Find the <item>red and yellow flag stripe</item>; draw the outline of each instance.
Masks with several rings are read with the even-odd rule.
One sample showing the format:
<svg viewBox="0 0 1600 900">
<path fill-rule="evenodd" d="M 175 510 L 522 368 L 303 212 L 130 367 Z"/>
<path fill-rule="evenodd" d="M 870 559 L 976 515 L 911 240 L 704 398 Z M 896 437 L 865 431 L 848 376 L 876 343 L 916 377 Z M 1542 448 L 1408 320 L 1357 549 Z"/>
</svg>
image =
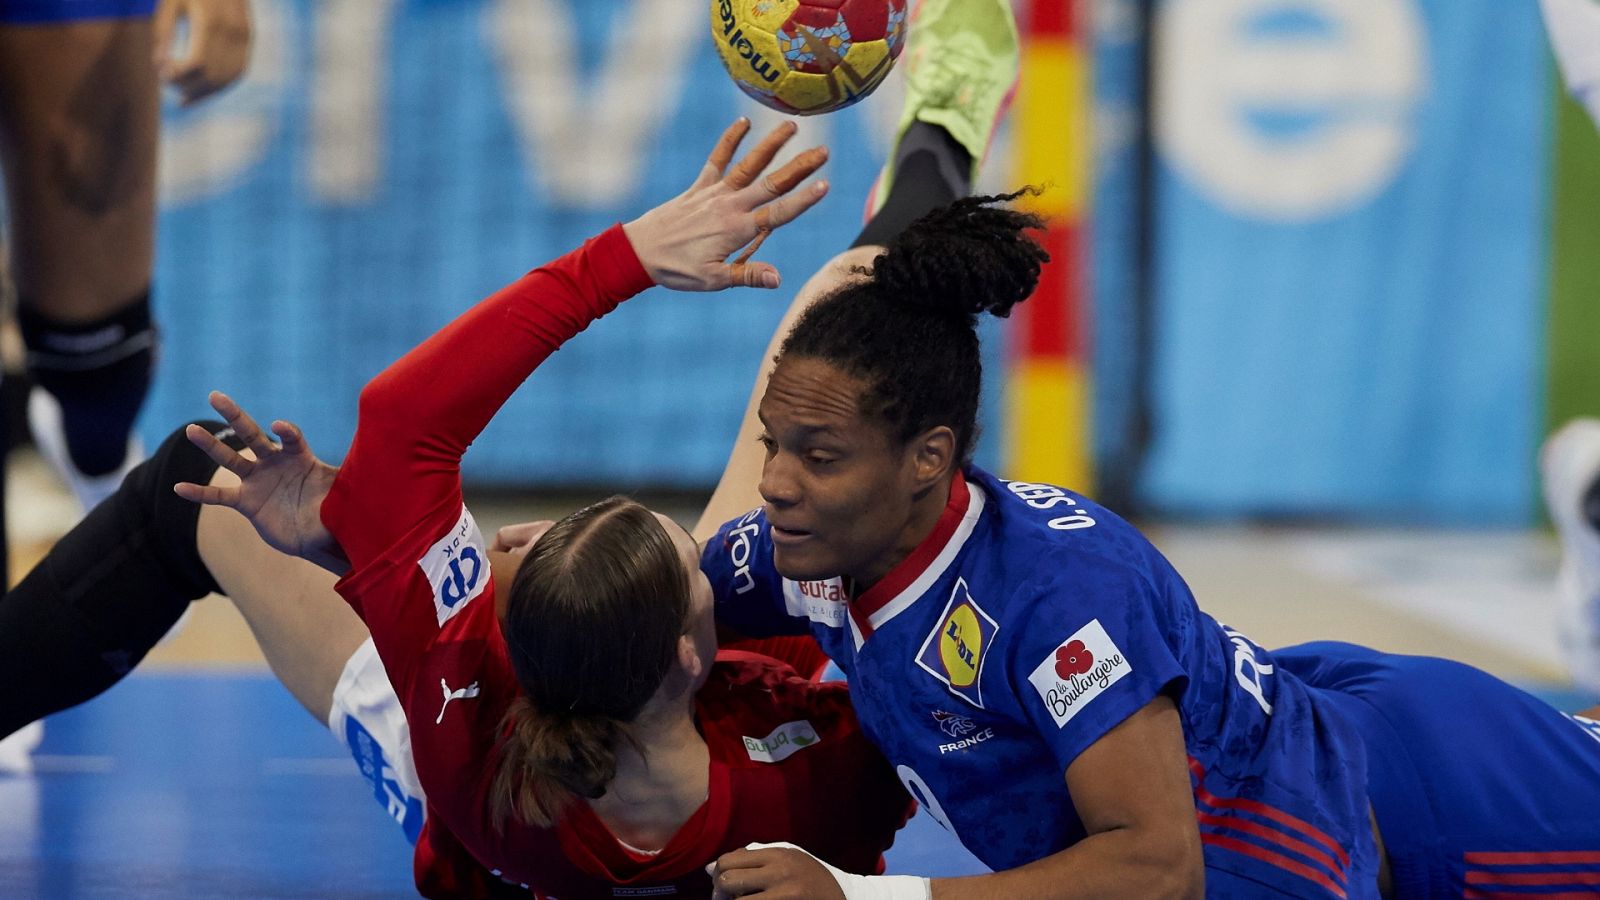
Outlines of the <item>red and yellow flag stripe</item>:
<svg viewBox="0 0 1600 900">
<path fill-rule="evenodd" d="M 1047 217 L 1051 224 L 1041 239 L 1052 257 L 1032 298 L 1018 308 L 1011 333 L 1006 385 L 1007 477 L 1055 483 L 1081 490 L 1092 490 L 1093 469 L 1089 443 L 1090 381 L 1085 324 L 1086 297 L 1085 246 L 1090 175 L 1089 111 L 1091 82 L 1085 45 L 1087 4 L 1081 0 L 1023 0 L 1018 21 L 1021 39 L 1021 79 L 1013 115 L 1015 155 L 1012 183 L 1046 186 L 1042 196 L 1026 198 L 1018 205 Z"/>
</svg>

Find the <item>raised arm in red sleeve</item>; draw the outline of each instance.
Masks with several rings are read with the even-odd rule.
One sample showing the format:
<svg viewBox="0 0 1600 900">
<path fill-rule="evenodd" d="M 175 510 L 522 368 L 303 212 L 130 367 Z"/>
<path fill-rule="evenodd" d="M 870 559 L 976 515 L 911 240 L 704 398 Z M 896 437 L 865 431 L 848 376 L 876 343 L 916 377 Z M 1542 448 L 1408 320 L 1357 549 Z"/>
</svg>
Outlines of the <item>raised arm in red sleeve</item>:
<svg viewBox="0 0 1600 900">
<path fill-rule="evenodd" d="M 526 378 L 562 344 L 629 297 L 652 285 L 620 226 L 614 226 L 580 248 L 532 272 L 483 301 L 382 372 L 361 393 L 357 433 L 321 515 L 357 571 L 443 505 L 459 505 L 459 462 L 467 447 Z"/>
</svg>

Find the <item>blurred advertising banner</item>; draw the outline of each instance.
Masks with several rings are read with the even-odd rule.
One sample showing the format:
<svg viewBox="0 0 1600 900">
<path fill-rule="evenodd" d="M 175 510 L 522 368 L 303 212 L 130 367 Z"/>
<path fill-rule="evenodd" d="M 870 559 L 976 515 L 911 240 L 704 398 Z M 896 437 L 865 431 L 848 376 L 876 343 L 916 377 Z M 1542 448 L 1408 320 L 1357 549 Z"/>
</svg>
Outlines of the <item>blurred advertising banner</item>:
<svg viewBox="0 0 1600 900">
<path fill-rule="evenodd" d="M 1164 0 L 1155 5 L 1153 92 L 1155 133 L 1153 315 L 1149 369 L 1153 433 L 1139 495 L 1158 511 L 1193 516 L 1284 515 L 1488 524 L 1528 521 L 1534 509 L 1534 466 L 1542 419 L 1551 170 L 1551 68 L 1537 4 L 1490 0 Z"/>
<path fill-rule="evenodd" d="M 358 392 L 371 376 L 476 301 L 589 237 L 682 191 L 697 174 L 719 133 L 738 115 L 750 115 L 761 133 L 780 120 L 736 91 L 713 50 L 705 3 L 674 0 L 252 0 L 258 28 L 252 68 L 241 85 L 193 111 L 170 109 L 165 123 L 156 305 L 165 336 L 164 360 L 141 426 L 148 440 L 205 411 L 206 390 L 223 388 L 260 416 L 296 419 L 318 451 L 339 459 L 353 432 Z M 805 119 L 786 154 L 828 143 L 831 195 L 810 214 L 779 232 L 760 252 L 783 271 L 784 289 L 690 296 L 654 291 L 608 316 L 552 358 L 512 400 L 467 457 L 467 475 L 479 481 L 527 484 L 707 487 L 720 474 L 765 344 L 795 289 L 860 231 L 864 198 L 882 162 L 904 89 L 895 74 L 874 96 L 840 113 Z"/>
</svg>

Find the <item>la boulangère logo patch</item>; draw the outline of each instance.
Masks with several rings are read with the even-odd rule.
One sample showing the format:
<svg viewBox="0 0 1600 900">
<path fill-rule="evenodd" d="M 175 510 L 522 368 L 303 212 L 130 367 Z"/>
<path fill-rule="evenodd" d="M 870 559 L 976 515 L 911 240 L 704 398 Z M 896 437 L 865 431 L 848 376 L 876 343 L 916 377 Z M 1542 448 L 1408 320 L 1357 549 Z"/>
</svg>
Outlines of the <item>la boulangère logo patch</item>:
<svg viewBox="0 0 1600 900">
<path fill-rule="evenodd" d="M 1057 725 L 1062 727 L 1105 690 L 1132 672 L 1131 664 L 1112 640 L 1096 618 L 1077 631 L 1046 655 L 1029 678 Z"/>
</svg>

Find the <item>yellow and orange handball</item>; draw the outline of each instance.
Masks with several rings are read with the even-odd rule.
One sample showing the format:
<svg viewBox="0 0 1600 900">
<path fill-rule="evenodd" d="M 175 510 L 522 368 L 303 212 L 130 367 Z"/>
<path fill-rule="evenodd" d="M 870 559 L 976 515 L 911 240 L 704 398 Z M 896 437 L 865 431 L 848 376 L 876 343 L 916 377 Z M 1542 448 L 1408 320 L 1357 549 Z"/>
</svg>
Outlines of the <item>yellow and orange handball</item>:
<svg viewBox="0 0 1600 900">
<path fill-rule="evenodd" d="M 720 58 L 740 89 L 765 105 L 788 114 L 814 115 L 846 107 L 871 93 L 890 71 L 905 42 L 908 0 L 711 0 L 711 29 Z"/>
</svg>

